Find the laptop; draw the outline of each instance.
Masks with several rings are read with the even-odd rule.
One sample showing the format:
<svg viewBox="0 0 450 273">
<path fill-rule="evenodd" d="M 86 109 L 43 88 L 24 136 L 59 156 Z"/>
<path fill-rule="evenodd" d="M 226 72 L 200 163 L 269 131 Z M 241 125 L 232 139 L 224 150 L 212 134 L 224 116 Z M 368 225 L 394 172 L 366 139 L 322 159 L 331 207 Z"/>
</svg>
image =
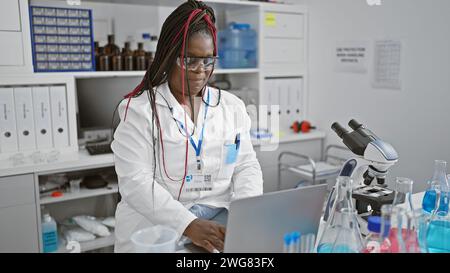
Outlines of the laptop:
<svg viewBox="0 0 450 273">
<path fill-rule="evenodd" d="M 227 221 L 224 251 L 226 253 L 279 253 L 283 251 L 283 238 L 286 233 L 298 231 L 302 234 L 317 234 L 327 191 L 327 184 L 303 187 L 294 189 L 269 193 L 259 196 L 237 200 L 231 203 Z"/>
</svg>

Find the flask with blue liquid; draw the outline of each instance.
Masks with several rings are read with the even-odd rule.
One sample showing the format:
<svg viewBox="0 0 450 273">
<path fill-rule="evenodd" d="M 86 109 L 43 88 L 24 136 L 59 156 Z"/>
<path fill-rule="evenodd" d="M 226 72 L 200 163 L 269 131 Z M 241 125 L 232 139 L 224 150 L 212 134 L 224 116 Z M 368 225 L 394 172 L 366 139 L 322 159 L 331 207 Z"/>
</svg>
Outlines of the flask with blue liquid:
<svg viewBox="0 0 450 273">
<path fill-rule="evenodd" d="M 449 207 L 447 202 L 447 207 L 442 207 L 441 198 L 448 198 L 448 193 L 444 196 L 441 190 L 441 185 L 435 181 L 431 181 L 434 189 L 436 205 L 434 211 L 433 209 L 428 224 L 426 228 L 426 244 L 427 252 L 432 253 L 450 253 L 450 215 L 448 212 Z"/>
<path fill-rule="evenodd" d="M 449 202 L 449 185 L 447 176 L 446 171 L 447 162 L 442 160 L 436 160 L 435 163 L 433 178 L 429 183 L 427 191 L 426 191 L 423 199 L 422 206 L 423 210 L 427 213 L 432 213 L 433 210 L 437 209 L 437 211 L 443 211 L 448 214 Z M 439 184 L 440 190 L 440 199 L 437 205 L 437 196 L 435 186 Z"/>
</svg>

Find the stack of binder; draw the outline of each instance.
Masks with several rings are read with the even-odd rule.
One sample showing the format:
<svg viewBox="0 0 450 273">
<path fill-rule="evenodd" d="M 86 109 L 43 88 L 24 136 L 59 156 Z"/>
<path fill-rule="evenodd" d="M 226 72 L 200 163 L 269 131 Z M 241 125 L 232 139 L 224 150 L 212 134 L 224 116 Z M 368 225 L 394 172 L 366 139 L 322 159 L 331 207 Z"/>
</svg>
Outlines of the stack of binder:
<svg viewBox="0 0 450 273">
<path fill-rule="evenodd" d="M 68 120 L 66 87 L 63 85 L 57 85 L 53 86 L 0 87 L 0 153 L 9 153 L 39 150 L 45 150 L 63 148 L 69 146 L 69 131 Z"/>
</svg>

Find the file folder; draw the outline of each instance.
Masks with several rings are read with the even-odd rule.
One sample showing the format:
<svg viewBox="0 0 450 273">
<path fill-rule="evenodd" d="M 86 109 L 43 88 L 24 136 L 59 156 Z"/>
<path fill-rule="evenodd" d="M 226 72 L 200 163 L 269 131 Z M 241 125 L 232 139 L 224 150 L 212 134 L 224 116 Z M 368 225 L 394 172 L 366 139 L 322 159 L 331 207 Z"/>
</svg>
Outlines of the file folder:
<svg viewBox="0 0 450 273">
<path fill-rule="evenodd" d="M 51 112 L 49 92 L 49 87 L 33 87 L 32 90 L 33 103 L 35 124 L 36 134 L 36 139 L 37 149 L 48 149 L 53 147 L 53 141 L 51 121 Z"/>
<path fill-rule="evenodd" d="M 16 124 L 15 113 L 14 101 L 13 88 L 0 88 L 0 153 L 17 152 L 18 150 L 18 144 Z"/>
<path fill-rule="evenodd" d="M 35 150 L 36 148 L 35 128 L 34 123 L 33 103 L 32 98 L 31 87 L 22 87 L 18 88 L 14 88 L 14 96 L 17 128 L 18 142 L 19 151 L 24 151 Z"/>
<path fill-rule="evenodd" d="M 69 146 L 68 118 L 67 108 L 66 91 L 65 86 L 50 86 L 50 102 L 51 106 L 52 126 L 52 132 L 54 143 L 54 148 L 60 148 Z"/>
</svg>

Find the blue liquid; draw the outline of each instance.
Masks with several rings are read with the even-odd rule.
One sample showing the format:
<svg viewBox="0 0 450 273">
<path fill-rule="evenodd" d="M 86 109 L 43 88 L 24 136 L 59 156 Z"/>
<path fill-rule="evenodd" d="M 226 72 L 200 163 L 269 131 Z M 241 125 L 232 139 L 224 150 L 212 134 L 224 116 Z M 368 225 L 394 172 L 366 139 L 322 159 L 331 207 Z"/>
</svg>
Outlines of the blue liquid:
<svg viewBox="0 0 450 273">
<path fill-rule="evenodd" d="M 422 206 L 423 210 L 429 213 L 430 213 L 435 209 L 436 199 L 436 194 L 435 190 L 427 190 L 425 194 L 423 199 Z M 448 199 L 443 197 L 448 197 L 448 193 L 444 192 L 441 192 L 441 194 L 439 210 L 440 211 L 448 212 L 448 206 L 449 208 Z"/>
<path fill-rule="evenodd" d="M 357 253 L 357 251 L 356 251 L 348 246 L 349 245 L 336 245 L 333 249 L 333 245 L 329 243 L 325 243 L 320 245 L 319 244 L 317 252 L 320 253 Z"/>
<path fill-rule="evenodd" d="M 428 227 L 427 240 L 427 245 L 429 253 L 450 253 L 450 221 L 432 221 Z"/>
</svg>

